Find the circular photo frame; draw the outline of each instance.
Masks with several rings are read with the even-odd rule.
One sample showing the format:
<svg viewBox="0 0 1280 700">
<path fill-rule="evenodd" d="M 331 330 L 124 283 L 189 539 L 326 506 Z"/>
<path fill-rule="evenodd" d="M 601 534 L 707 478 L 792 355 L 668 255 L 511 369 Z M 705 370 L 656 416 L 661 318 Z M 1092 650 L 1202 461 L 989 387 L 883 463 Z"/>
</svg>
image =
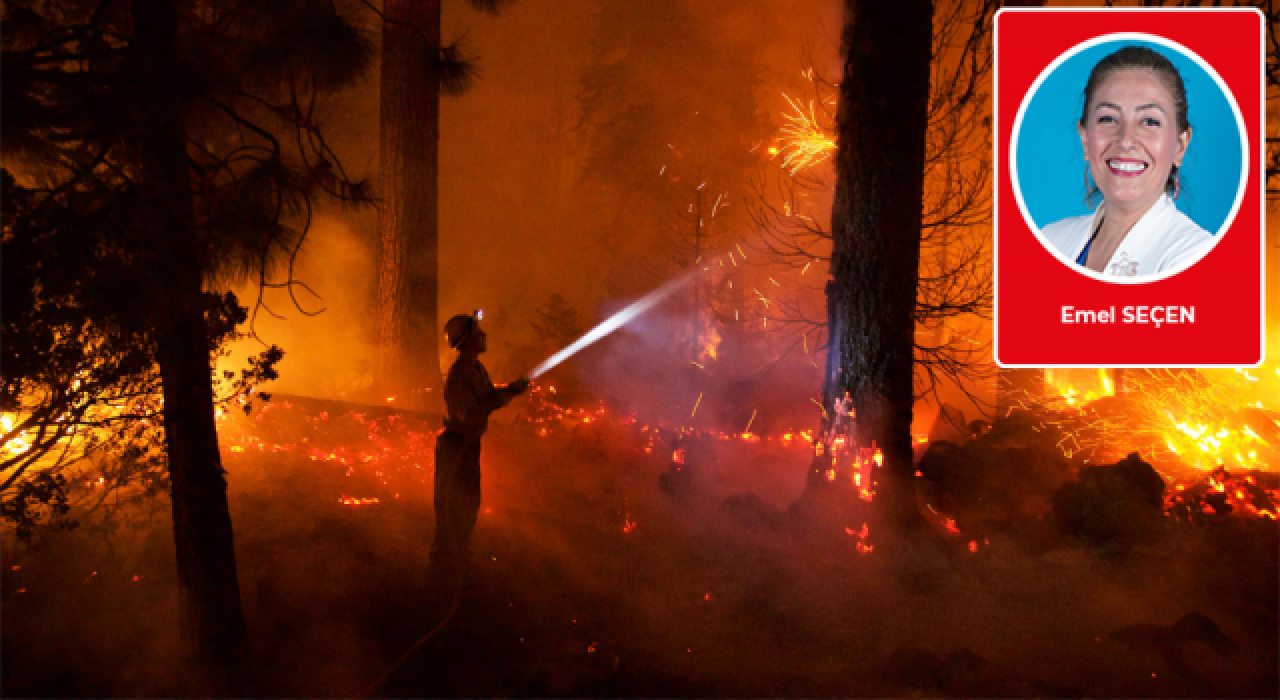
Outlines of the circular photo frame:
<svg viewBox="0 0 1280 700">
<path fill-rule="evenodd" d="M 1010 141 L 1009 170 L 1016 200 L 1025 221 L 1043 247 L 1070 268 L 1086 276 L 1109 283 L 1142 284 L 1166 279 L 1195 264 L 1195 260 L 1177 269 L 1136 277 L 1106 275 L 1084 268 L 1057 250 L 1041 233 L 1044 227 L 1062 219 L 1092 214 L 1086 200 L 1085 166 L 1077 126 L 1081 114 L 1084 86 L 1095 63 L 1124 46 L 1142 46 L 1157 51 L 1169 59 L 1179 71 L 1186 88 L 1192 137 L 1181 168 L 1185 183 L 1182 194 L 1175 201 L 1176 208 L 1214 237 L 1213 249 L 1229 227 L 1242 204 L 1249 166 L 1247 135 L 1242 114 L 1231 91 L 1212 66 L 1186 47 L 1160 36 L 1142 33 L 1112 33 L 1081 42 L 1061 54 L 1041 72 L 1023 99 L 1016 115 Z"/>
</svg>

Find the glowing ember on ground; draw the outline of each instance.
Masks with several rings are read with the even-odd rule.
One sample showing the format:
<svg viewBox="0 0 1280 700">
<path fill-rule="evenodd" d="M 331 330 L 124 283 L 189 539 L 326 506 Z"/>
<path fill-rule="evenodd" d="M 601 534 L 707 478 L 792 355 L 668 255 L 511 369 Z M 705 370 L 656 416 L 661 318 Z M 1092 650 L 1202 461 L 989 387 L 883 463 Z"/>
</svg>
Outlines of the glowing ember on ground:
<svg viewBox="0 0 1280 700">
<path fill-rule="evenodd" d="M 1280 413 L 1274 403 L 1280 392 L 1280 368 L 1253 370 L 1124 370 L 1121 390 L 1103 370 L 1046 370 L 1046 397 L 1021 402 L 1012 410 L 1029 412 L 1039 418 L 1039 428 L 1061 434 L 1057 445 L 1068 459 L 1079 457 L 1093 464 L 1114 461 L 1135 450 L 1170 480 L 1221 467 L 1280 471 Z"/>
</svg>

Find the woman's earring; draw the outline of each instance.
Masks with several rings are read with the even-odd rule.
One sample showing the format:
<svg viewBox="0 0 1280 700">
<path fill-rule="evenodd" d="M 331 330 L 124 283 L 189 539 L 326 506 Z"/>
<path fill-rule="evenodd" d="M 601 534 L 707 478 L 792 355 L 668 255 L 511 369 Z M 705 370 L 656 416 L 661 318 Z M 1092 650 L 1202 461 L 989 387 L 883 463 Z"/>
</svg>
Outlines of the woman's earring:
<svg viewBox="0 0 1280 700">
<path fill-rule="evenodd" d="M 1087 198 L 1093 195 L 1094 185 L 1091 176 L 1091 168 L 1087 163 L 1084 171 L 1084 175 L 1086 194 Z"/>
<path fill-rule="evenodd" d="M 1180 194 L 1180 168 L 1175 165 L 1173 172 L 1173 178 L 1174 188 L 1173 199 L 1177 200 Z"/>
</svg>

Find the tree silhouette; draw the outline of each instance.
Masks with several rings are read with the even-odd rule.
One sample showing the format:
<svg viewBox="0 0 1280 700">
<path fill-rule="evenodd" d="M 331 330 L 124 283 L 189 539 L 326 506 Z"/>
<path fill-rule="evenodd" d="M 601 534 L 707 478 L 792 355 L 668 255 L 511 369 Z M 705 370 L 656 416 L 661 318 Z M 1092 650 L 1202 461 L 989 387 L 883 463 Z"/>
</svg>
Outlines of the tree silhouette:
<svg viewBox="0 0 1280 700">
<path fill-rule="evenodd" d="M 385 0 L 381 16 L 382 53 L 381 58 L 380 139 L 381 169 L 375 385 L 382 392 L 408 388 L 439 388 L 441 381 L 438 345 L 438 202 L 440 97 L 464 94 L 473 81 L 476 70 L 457 43 L 445 47 L 441 40 L 442 0 Z M 507 0 L 468 0 L 469 5 L 479 11 L 495 15 Z"/>
<path fill-rule="evenodd" d="M 529 322 L 538 338 L 547 343 L 554 349 L 565 347 L 581 336 L 582 332 L 576 310 L 562 295 L 555 293 L 550 296 L 544 306 L 534 310 L 536 320 Z"/>
<path fill-rule="evenodd" d="M 115 398 L 153 398 L 158 376 L 179 576 L 187 614 L 184 628 L 196 652 L 200 693 L 247 693 L 247 650 L 223 471 L 218 450 L 210 353 L 249 312 L 232 296 L 206 291 L 206 285 L 252 274 L 263 287 L 302 288 L 290 273 L 317 198 L 325 193 L 350 202 L 368 201 L 362 186 L 346 178 L 314 121 L 318 98 L 353 82 L 365 68 L 370 49 L 359 33 L 327 3 L 293 0 L 267 4 L 210 1 L 146 0 L 104 2 L 8 2 L 4 43 L 4 148 L 13 165 L 5 172 L 5 299 L 22 305 L 6 308 L 5 406 L 75 418 L 88 398 L 109 411 Z M 18 344 L 15 352 L 33 352 L 10 365 L 9 323 L 13 314 L 35 338 Z M 42 372 L 34 365 L 42 348 L 59 356 L 59 370 Z M 153 411 L 111 417 L 119 425 L 156 418 Z M 280 351 L 261 356 L 257 369 L 268 377 Z"/>
<path fill-rule="evenodd" d="M 931 396 L 944 383 L 962 388 L 990 376 L 989 345 L 956 327 L 967 319 L 989 319 L 992 287 L 987 228 L 990 224 L 990 130 L 986 83 L 990 70 L 990 26 L 997 3 L 944 2 L 934 6 L 924 159 L 919 165 L 923 176 L 913 342 L 915 397 Z M 831 262 L 843 204 L 837 196 L 830 229 L 811 213 L 826 202 L 834 187 L 828 158 L 835 152 L 837 112 L 844 104 L 843 81 L 832 83 L 811 68 L 805 72 L 811 84 L 811 95 L 789 97 L 791 109 L 773 151 L 781 167 L 770 167 L 755 179 L 748 207 L 762 236 L 759 244 L 774 262 L 800 269 Z M 805 347 L 826 347 L 831 354 L 838 349 L 829 342 L 844 321 L 829 297 L 834 288 L 828 285 L 826 313 L 805 307 L 803 298 L 779 302 L 775 327 L 803 334 Z M 824 408 L 827 421 L 832 419 L 836 400 L 843 397 L 839 356 L 829 354 L 824 389 Z"/>
<path fill-rule="evenodd" d="M 875 444 L 883 451 L 885 469 L 880 479 L 882 498 L 887 497 L 889 512 L 905 514 L 915 509 L 904 493 L 911 486 L 914 335 L 923 214 L 922 199 L 927 141 L 933 4 L 923 0 L 888 5 L 864 0 L 846 0 L 842 49 L 845 56 L 838 112 L 837 183 L 832 215 L 833 245 L 828 292 L 830 333 L 825 398 L 849 395 L 856 413 L 858 441 L 865 445 Z"/>
</svg>

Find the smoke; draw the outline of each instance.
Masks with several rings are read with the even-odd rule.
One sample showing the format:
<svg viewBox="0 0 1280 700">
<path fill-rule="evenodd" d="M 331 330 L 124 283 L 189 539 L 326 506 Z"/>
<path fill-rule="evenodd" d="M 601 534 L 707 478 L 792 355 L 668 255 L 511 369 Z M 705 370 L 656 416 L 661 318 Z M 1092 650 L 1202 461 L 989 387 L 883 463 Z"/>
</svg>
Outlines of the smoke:
<svg viewBox="0 0 1280 700">
<path fill-rule="evenodd" d="M 332 217 L 317 218 L 300 253 L 293 272 L 295 279 L 307 286 L 295 285 L 291 291 L 279 288 L 264 288 L 252 329 L 258 337 L 241 340 L 229 347 L 230 354 L 218 362 L 218 370 L 237 370 L 244 367 L 245 358 L 274 343 L 286 351 L 278 367 L 280 378 L 264 390 L 337 398 L 348 397 L 371 386 L 374 331 L 370 295 L 374 282 L 373 253 L 366 241 L 354 232 L 350 222 Z M 235 290 L 242 303 L 253 310 L 260 293 L 255 280 Z"/>
<path fill-rule="evenodd" d="M 536 378 L 587 347 L 603 338 L 648 310 L 682 287 L 698 270 L 694 270 L 668 282 L 608 318 L 568 346 L 535 367 L 529 374 L 530 379 Z"/>
<path fill-rule="evenodd" d="M 593 415 L 541 425 L 518 420 L 540 414 L 528 397 L 495 414 L 482 456 L 483 500 L 474 545 L 476 580 L 452 622 L 379 691 L 387 695 L 842 696 L 1266 695 L 1275 689 L 1277 548 L 1275 523 L 1234 521 L 1205 530 L 1171 530 L 1134 552 L 1109 551 L 1063 540 L 1045 522 L 987 536 L 970 553 L 967 536 L 896 532 L 848 489 L 810 490 L 811 453 L 800 439 L 784 447 L 781 433 L 817 427 L 822 352 L 788 350 L 796 334 L 720 339 L 717 360 L 695 368 L 687 301 L 677 295 L 550 371 L 542 383 Z M 243 600 L 263 696 L 354 695 L 435 624 L 442 612 L 426 591 L 431 534 L 433 420 L 348 404 L 300 401 L 229 419 L 222 429 Z M 482 61 L 476 89 L 442 106 L 440 318 L 483 307 L 492 349 L 484 359 L 497 381 L 516 376 L 550 353 L 533 354 L 532 312 L 553 292 L 566 296 L 589 328 L 663 281 L 650 265 L 665 252 L 659 230 L 622 236 L 608 224 L 628 217 L 627 201 L 605 197 L 583 175 L 584 154 L 575 127 L 596 1 L 570 0 L 550 13 L 539 3 L 517 3 L 496 19 L 446 5 L 445 39 L 466 32 Z M 150 512 L 124 512 L 118 529 L 47 533 L 34 550 L 3 536 L 4 684 L 11 695 L 177 696 L 186 693 L 172 534 L 165 502 Z M 266 299 L 284 321 L 260 313 L 257 334 L 286 349 L 276 392 L 337 399 L 355 396 L 371 382 L 376 214 L 327 212 L 310 234 L 295 274 L 320 296 L 296 290 L 304 309 L 326 311 L 306 317 L 278 290 Z M 768 68 L 756 103 L 772 113 L 810 51 L 830 75 L 838 75 L 839 3 L 715 4 L 717 27 Z M 1168 625 L 1193 609 L 1213 619 L 1242 648 L 1228 659 L 1191 644 L 1187 665 L 1214 684 L 1209 691 L 1180 675 L 1156 651 L 1128 648 L 1107 635 L 1129 624 Z M 376 148 L 376 80 L 368 81 L 333 141 L 345 164 L 366 167 Z M 748 426 L 770 440 L 676 439 L 679 426 L 741 434 Z M 218 369 L 236 369 L 261 346 L 246 340 Z M 683 449 L 682 477 L 671 475 L 676 449 Z M 1269 270 L 1277 280 L 1276 246 L 1268 247 Z M 916 662 L 894 671 L 895 651 Z M 858 551 L 865 523 L 873 551 Z M 349 507 L 342 497 L 379 500 Z"/>
<path fill-rule="evenodd" d="M 1235 519 L 1210 528 L 1165 532 L 1139 549 L 1109 551 L 1060 538 L 1047 524 L 1024 523 L 1025 531 L 987 531 L 971 553 L 968 534 L 898 533 L 842 483 L 814 489 L 806 444 L 677 438 L 674 432 L 649 430 L 613 412 L 540 424 L 517 420 L 537 408 L 532 399 L 521 399 L 494 416 L 482 455 L 483 499 L 473 546 L 474 577 L 454 618 L 375 695 L 782 695 L 1180 695 L 1198 687 L 1151 650 L 1126 646 L 1108 636 L 1126 625 L 1169 625 L 1192 610 L 1212 619 L 1241 649 L 1226 658 L 1192 645 L 1184 668 L 1212 682 L 1214 695 L 1249 696 L 1275 681 L 1276 529 L 1272 521 Z M 444 614 L 427 587 L 427 555 L 432 534 L 431 429 L 421 417 L 326 403 L 279 403 L 251 418 L 229 417 L 222 428 L 242 593 L 262 695 L 354 695 L 381 672 Z M 16 695 L 184 695 L 170 524 L 163 508 L 131 529 L 53 533 L 40 551 L 5 545 L 5 683 Z M 872 552 L 858 550 L 864 525 Z M 676 449 L 682 449 L 682 471 L 673 476 Z M 366 499 L 365 505 L 342 505 L 341 497 Z"/>
</svg>

